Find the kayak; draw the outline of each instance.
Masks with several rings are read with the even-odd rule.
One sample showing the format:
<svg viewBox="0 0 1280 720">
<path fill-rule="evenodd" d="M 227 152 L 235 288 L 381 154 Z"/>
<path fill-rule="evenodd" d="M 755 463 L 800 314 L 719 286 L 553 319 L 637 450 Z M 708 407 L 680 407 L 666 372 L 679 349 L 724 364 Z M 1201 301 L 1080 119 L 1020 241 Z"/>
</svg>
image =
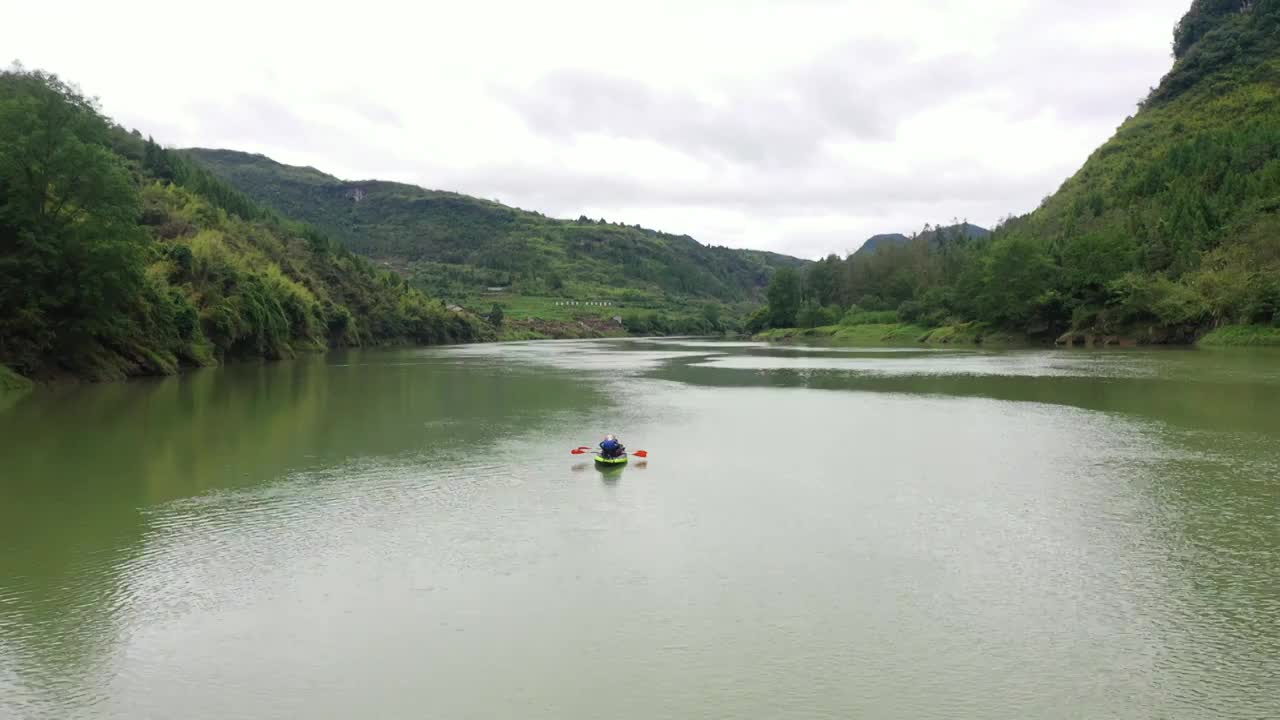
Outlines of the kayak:
<svg viewBox="0 0 1280 720">
<path fill-rule="evenodd" d="M 596 455 L 595 460 L 596 464 L 607 467 L 624 465 L 628 462 L 628 458 L 626 454 L 623 454 L 614 458 L 606 458 L 601 455 Z"/>
</svg>

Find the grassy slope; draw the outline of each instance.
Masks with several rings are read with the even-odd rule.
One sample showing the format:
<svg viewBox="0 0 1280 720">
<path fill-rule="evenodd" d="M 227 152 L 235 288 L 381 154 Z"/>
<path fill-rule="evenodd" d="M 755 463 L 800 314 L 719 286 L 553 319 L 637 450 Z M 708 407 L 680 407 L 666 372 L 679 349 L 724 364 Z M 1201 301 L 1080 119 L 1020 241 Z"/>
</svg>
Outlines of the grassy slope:
<svg viewBox="0 0 1280 720">
<path fill-rule="evenodd" d="M 1006 333 L 994 331 L 978 323 L 967 323 L 930 328 L 908 323 L 867 323 L 869 324 L 827 326 L 805 329 L 776 329 L 764 331 L 752 338 L 767 341 L 813 340 L 851 346 L 908 346 L 921 344 L 936 345 L 1008 345 L 1023 344 L 1025 340 Z"/>
<path fill-rule="evenodd" d="M 1246 346 L 1257 347 L 1265 346 L 1280 347 L 1280 327 L 1254 326 L 1226 326 L 1212 331 L 1200 339 L 1199 344 L 1208 347 Z"/>
<path fill-rule="evenodd" d="M 16 402 L 33 388 L 33 383 L 4 366 L 0 364 L 0 410 L 8 407 Z"/>
<path fill-rule="evenodd" d="M 24 392 L 32 388 L 32 382 L 4 366 L 0 364 L 0 395 L 5 395 Z"/>
<path fill-rule="evenodd" d="M 857 345 L 907 345 L 919 343 L 930 332 L 927 328 L 906 324 L 867 324 L 854 326 L 843 326 L 839 325 L 802 329 L 774 329 L 765 331 L 756 336 L 757 339 L 770 341 L 811 340 L 831 341 L 842 344 Z"/>
</svg>

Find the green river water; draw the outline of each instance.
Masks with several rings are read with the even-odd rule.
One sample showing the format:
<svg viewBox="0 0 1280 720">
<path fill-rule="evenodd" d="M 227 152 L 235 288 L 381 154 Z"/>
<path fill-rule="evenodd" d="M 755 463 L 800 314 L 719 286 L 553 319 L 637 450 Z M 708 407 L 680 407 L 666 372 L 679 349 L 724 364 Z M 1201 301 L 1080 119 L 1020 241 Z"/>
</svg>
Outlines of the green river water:
<svg viewBox="0 0 1280 720">
<path fill-rule="evenodd" d="M 41 390 L 0 411 L 0 718 L 590 718 L 1280 718 L 1280 354 L 1258 351 L 951 351 L 799 348 L 693 340 L 512 343 L 508 344 L 336 354 L 279 364 L 234 366 L 160 380 Z M 568 451 L 609 431 L 650 454 L 648 461 L 606 474 Z"/>
</svg>

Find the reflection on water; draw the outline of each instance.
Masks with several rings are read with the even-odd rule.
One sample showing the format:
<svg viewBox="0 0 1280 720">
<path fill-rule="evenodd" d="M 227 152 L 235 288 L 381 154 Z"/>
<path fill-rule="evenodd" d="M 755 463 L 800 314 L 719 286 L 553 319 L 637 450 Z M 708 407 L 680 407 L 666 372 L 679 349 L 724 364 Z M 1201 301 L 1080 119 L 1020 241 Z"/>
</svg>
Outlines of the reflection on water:
<svg viewBox="0 0 1280 720">
<path fill-rule="evenodd" d="M 360 353 L 203 371 L 183 378 L 41 391 L 0 413 L 0 717 L 727 717 L 1280 717 L 1280 492 L 1280 357 L 1270 353 L 866 350 L 664 340 L 511 344 Z M 609 470 L 572 458 L 567 451 L 615 428 L 652 458 Z"/>
</svg>

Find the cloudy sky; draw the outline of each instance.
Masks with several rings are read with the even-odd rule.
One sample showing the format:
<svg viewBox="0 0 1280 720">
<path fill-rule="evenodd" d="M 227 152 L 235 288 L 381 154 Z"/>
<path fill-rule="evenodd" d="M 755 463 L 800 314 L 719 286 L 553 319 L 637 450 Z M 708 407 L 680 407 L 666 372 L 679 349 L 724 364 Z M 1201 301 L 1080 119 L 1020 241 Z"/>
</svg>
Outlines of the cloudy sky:
<svg viewBox="0 0 1280 720">
<path fill-rule="evenodd" d="M 114 118 L 171 146 L 225 147 L 264 153 L 284 163 L 313 166 L 347 179 L 381 178 L 464 192 L 561 217 L 585 215 L 691 235 L 707 243 L 775 250 L 808 257 L 853 250 L 868 236 L 958 218 L 989 226 L 1005 215 L 1030 211 L 1114 131 L 1170 65 L 1170 34 L 1189 0 L 850 0 L 585 0 L 402 2 L 103 2 L 13 2 L 0 29 L 0 52 L 78 83 Z"/>
</svg>

